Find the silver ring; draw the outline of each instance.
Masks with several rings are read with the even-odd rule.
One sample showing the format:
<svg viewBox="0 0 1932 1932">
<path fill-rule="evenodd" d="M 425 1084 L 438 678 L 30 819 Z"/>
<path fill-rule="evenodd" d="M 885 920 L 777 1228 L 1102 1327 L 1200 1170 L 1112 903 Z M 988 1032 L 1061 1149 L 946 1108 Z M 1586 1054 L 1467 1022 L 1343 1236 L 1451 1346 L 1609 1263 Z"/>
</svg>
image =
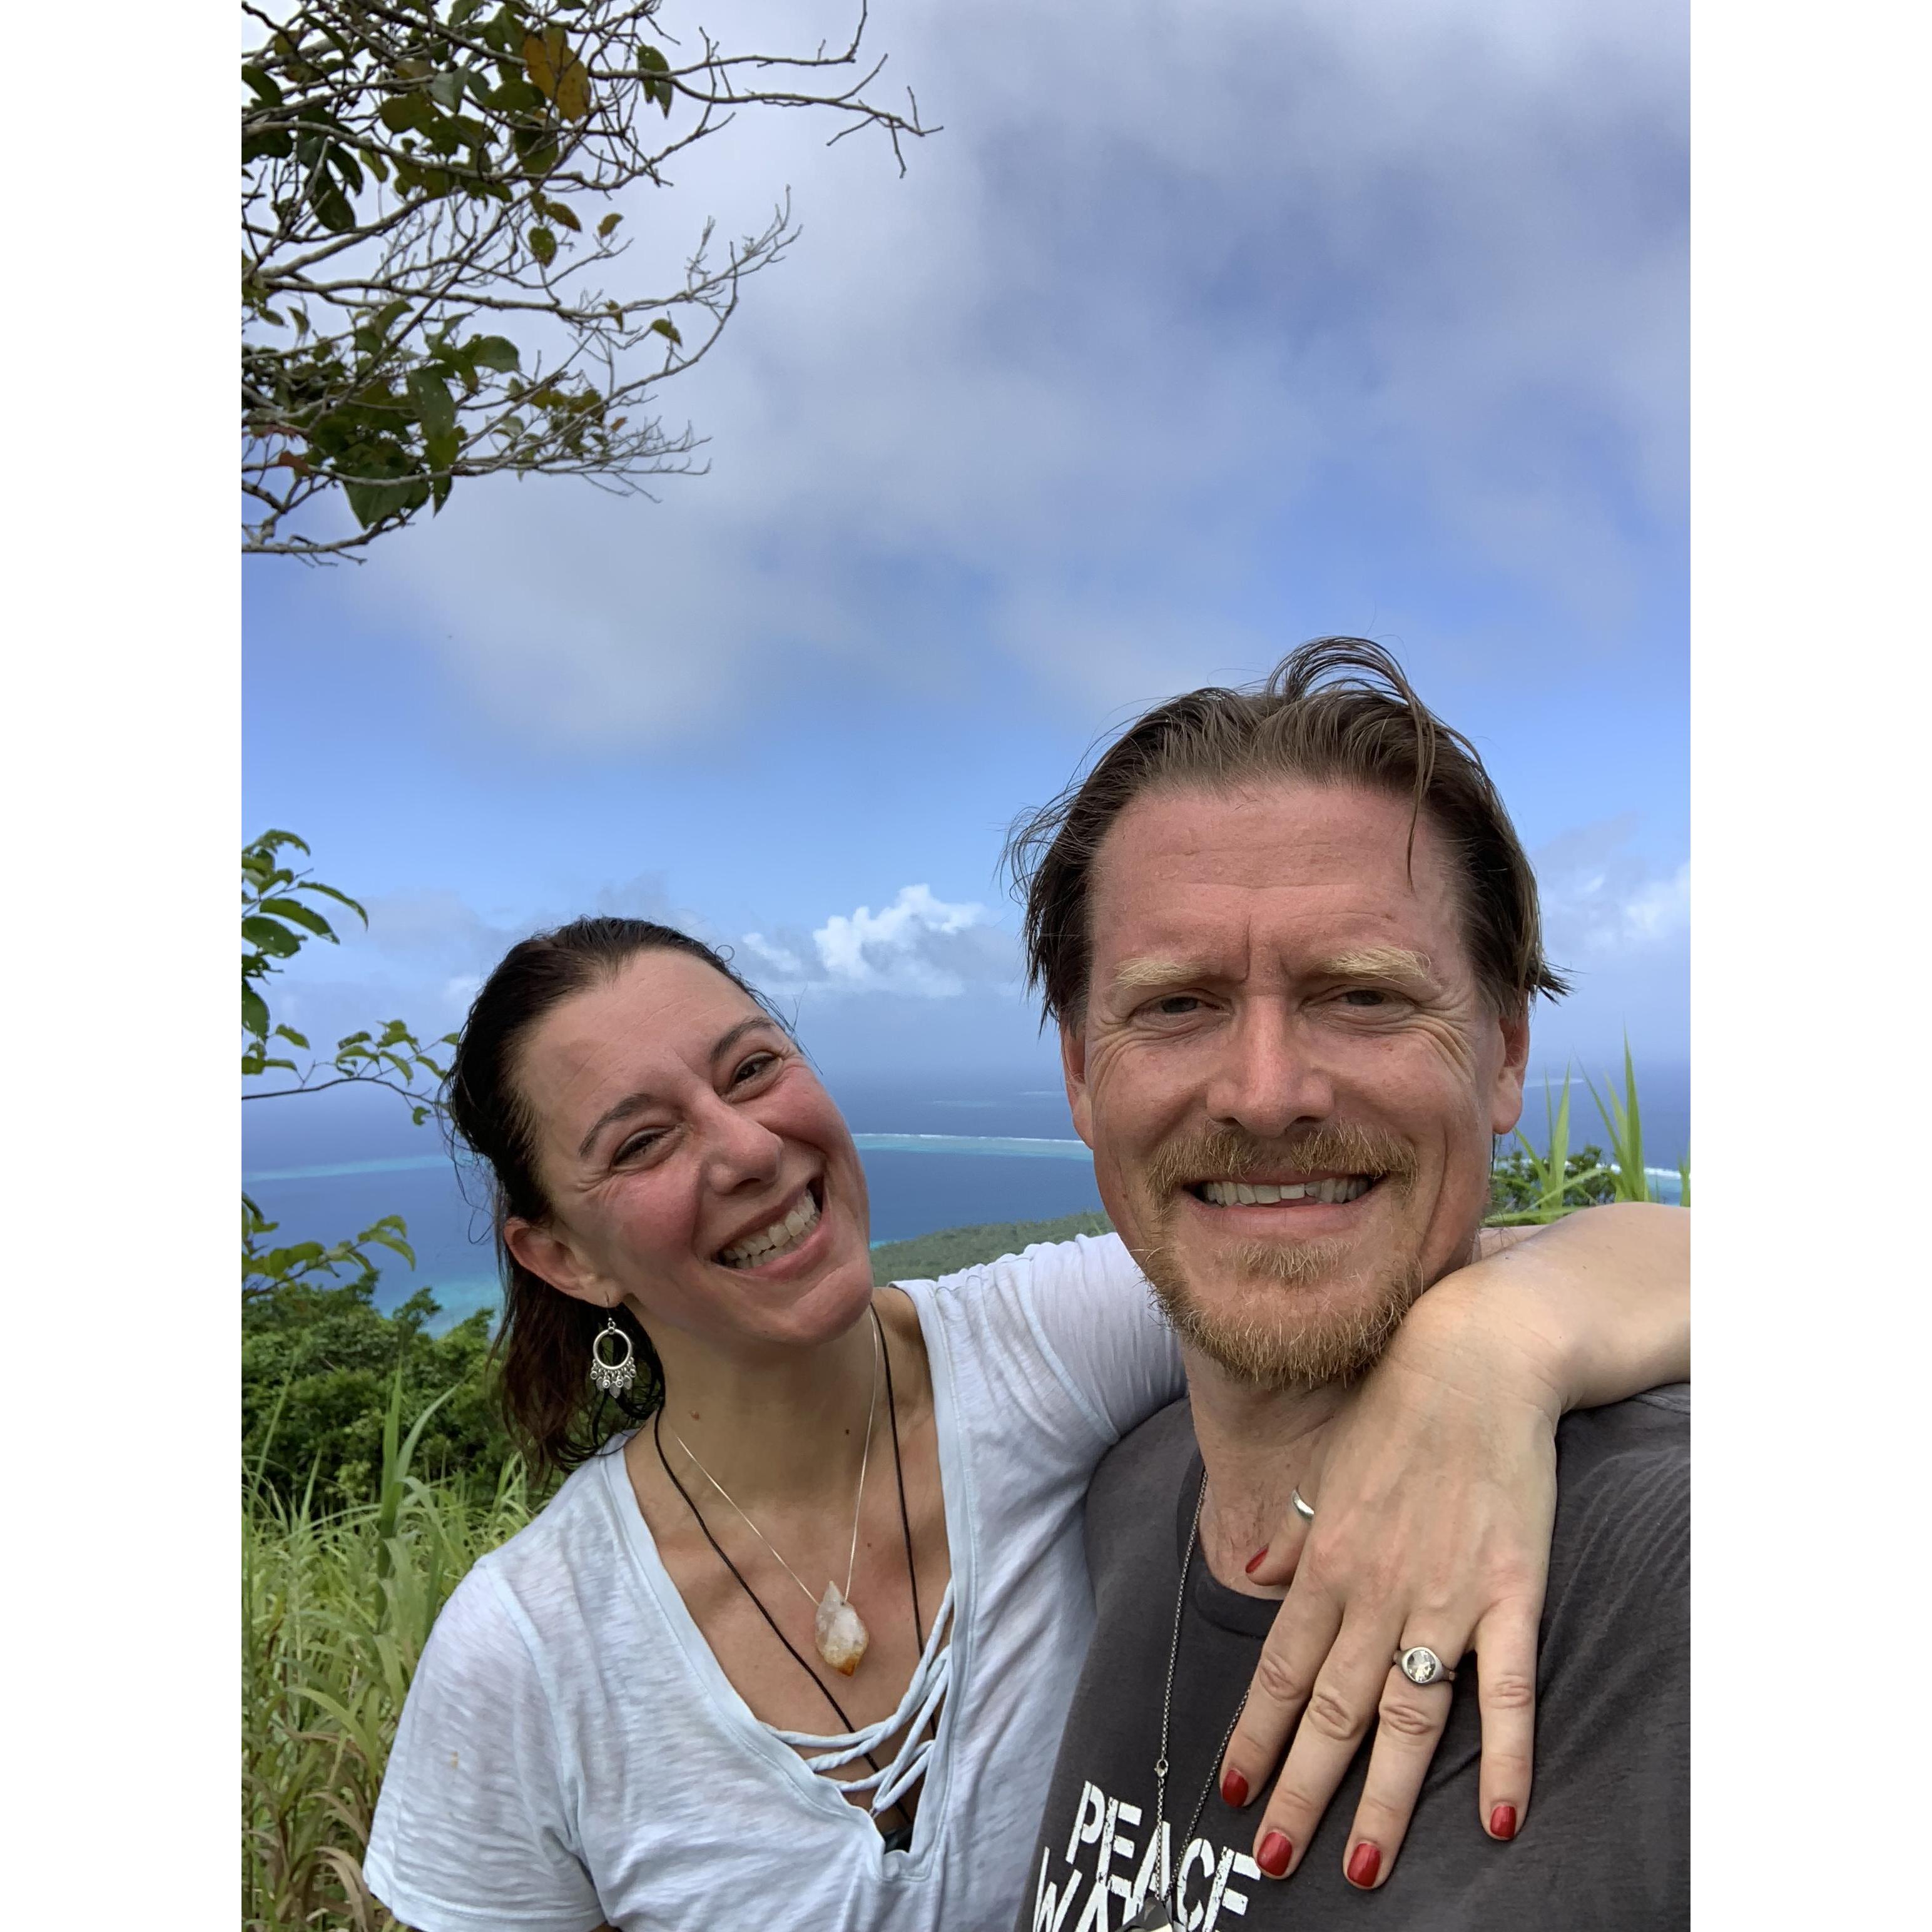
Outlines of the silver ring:
<svg viewBox="0 0 1932 1932">
<path fill-rule="evenodd" d="M 1438 1654 L 1429 1647 L 1419 1645 L 1396 1651 L 1391 1661 L 1413 1684 L 1424 1686 L 1438 1682 L 1454 1683 L 1457 1672 L 1444 1664 Z"/>
<path fill-rule="evenodd" d="M 1315 1518 L 1316 1510 L 1303 1497 L 1298 1489 L 1292 1490 L 1291 1499 L 1292 1505 L 1296 1514 L 1306 1521 L 1312 1523 Z"/>
</svg>

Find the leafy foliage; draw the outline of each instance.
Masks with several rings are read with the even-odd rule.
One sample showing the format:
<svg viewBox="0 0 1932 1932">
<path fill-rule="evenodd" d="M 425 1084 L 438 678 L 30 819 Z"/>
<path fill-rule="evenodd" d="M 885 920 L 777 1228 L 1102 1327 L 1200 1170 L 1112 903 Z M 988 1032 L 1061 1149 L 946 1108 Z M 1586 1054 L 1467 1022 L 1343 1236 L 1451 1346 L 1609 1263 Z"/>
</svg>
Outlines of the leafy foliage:
<svg viewBox="0 0 1932 1932">
<path fill-rule="evenodd" d="M 331 1508 L 365 1502 L 382 1460 L 385 1418 L 395 1388 L 410 1413 L 440 1403 L 418 1447 L 418 1466 L 470 1495 L 482 1494 L 513 1450 L 496 1410 L 494 1382 L 487 1369 L 492 1314 L 482 1310 L 438 1335 L 429 1332 L 437 1306 L 430 1290 L 423 1288 L 388 1314 L 374 1307 L 376 1276 L 367 1273 L 338 1286 L 296 1279 L 260 1291 L 244 1302 L 242 1318 L 242 1421 L 244 1455 L 256 1480 L 290 1499 L 312 1484 L 316 1498 Z"/>
<path fill-rule="evenodd" d="M 601 277 L 627 253 L 613 197 L 636 183 L 667 186 L 666 165 L 752 106 L 829 112 L 844 134 L 878 126 L 892 142 L 929 130 L 865 97 L 880 65 L 860 70 L 865 12 L 842 51 L 727 55 L 700 28 L 687 58 L 656 22 L 663 0 L 418 0 L 388 8 L 351 0 L 301 0 L 291 8 L 244 4 L 250 40 L 242 59 L 243 490 L 250 502 L 244 550 L 314 556 L 356 549 L 447 501 L 456 480 L 502 472 L 580 474 L 624 490 L 651 475 L 690 469 L 698 440 L 648 412 L 656 385 L 701 359 L 735 308 L 742 278 L 778 260 L 795 233 L 787 208 L 714 260 L 708 223 L 678 284 L 660 292 L 607 290 Z M 338 494 L 358 526 L 357 535 L 326 542 L 286 526 L 298 510 Z"/>
<path fill-rule="evenodd" d="M 448 1070 L 399 1018 L 386 1021 L 378 1034 L 362 1030 L 340 1039 L 328 1060 L 312 1057 L 305 1067 L 286 1056 L 283 1047 L 311 1052 L 307 1036 L 272 1018 L 266 981 L 313 938 L 338 944 L 338 935 L 314 902 L 322 898 L 347 908 L 367 925 L 364 908 L 346 894 L 285 863 L 281 855 L 292 848 L 307 856 L 310 848 L 296 833 L 272 829 L 243 848 L 242 856 L 242 1074 L 246 1080 L 278 1070 L 296 1076 L 290 1085 L 244 1092 L 244 1100 L 261 1100 L 356 1082 L 387 1088 L 410 1102 L 413 1121 L 421 1125 L 434 1112 L 433 1092 L 417 1082 L 440 1082 Z M 450 1033 L 431 1045 L 454 1046 L 458 1036 Z"/>
<path fill-rule="evenodd" d="M 1112 1223 L 1104 1213 L 1096 1210 L 1043 1221 L 974 1225 L 945 1230 L 906 1240 L 880 1244 L 872 1251 L 874 1283 L 881 1286 L 891 1282 L 934 1279 L 1020 1251 L 1036 1243 L 1066 1241 L 1079 1234 L 1098 1234 L 1112 1232 Z"/>
</svg>

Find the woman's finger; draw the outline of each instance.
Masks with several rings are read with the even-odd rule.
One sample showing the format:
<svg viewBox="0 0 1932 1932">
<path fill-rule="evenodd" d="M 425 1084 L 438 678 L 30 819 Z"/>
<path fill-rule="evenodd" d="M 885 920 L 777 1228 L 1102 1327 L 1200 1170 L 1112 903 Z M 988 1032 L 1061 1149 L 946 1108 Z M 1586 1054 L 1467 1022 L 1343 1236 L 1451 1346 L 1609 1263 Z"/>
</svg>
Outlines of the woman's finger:
<svg viewBox="0 0 1932 1932">
<path fill-rule="evenodd" d="M 1306 1582 L 1284 1598 L 1263 1646 L 1245 1702 L 1221 1766 L 1220 1784 L 1224 1801 L 1239 1810 L 1262 1790 L 1279 1763 L 1342 1623 L 1340 1608 L 1327 1592 Z"/>
<path fill-rule="evenodd" d="M 1270 1877 L 1282 1877 L 1294 1868 L 1376 1716 L 1396 1636 L 1364 1618 L 1346 1622 L 1315 1678 L 1286 1760 L 1256 1832 L 1253 1856 Z"/>
<path fill-rule="evenodd" d="M 1277 1587 L 1288 1584 L 1297 1573 L 1300 1560 L 1312 1528 L 1312 1518 L 1291 1508 L 1267 1545 L 1249 1559 L 1246 1570 L 1257 1584 Z"/>
<path fill-rule="evenodd" d="M 1497 1606 L 1485 1615 L 1475 1634 L 1482 1746 L 1479 1786 L 1479 1810 L 1484 1828 L 1493 1839 L 1508 1840 L 1522 1828 L 1530 1793 L 1533 1762 L 1538 1629 L 1541 1603 L 1518 1600 Z"/>
<path fill-rule="evenodd" d="M 1359 1888 L 1373 1888 L 1385 1880 L 1402 1844 L 1429 1767 L 1447 1723 L 1454 1689 L 1445 1678 L 1424 1686 L 1414 1684 L 1399 1668 L 1389 1668 L 1377 1709 L 1377 1730 L 1363 1792 L 1342 1856 L 1345 1876 Z M 1436 1654 L 1447 1660 L 1461 1653 L 1445 1646 Z"/>
</svg>

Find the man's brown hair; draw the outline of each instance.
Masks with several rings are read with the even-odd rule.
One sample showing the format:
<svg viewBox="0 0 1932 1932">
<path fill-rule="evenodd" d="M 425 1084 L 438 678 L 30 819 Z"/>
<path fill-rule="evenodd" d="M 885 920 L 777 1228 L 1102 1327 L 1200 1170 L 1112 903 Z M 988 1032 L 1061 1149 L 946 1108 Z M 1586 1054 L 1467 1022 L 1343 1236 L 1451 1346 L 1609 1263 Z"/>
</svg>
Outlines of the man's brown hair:
<svg viewBox="0 0 1932 1932">
<path fill-rule="evenodd" d="M 1360 638 L 1330 637 L 1308 641 L 1285 657 L 1262 685 L 1238 689 L 1208 686 L 1174 698 L 1147 712 L 1110 744 L 1085 776 L 1013 826 L 1006 857 L 1023 910 L 1028 983 L 1041 994 L 1048 1018 L 1078 1025 L 1084 1009 L 1090 964 L 1090 890 L 1092 866 L 1108 830 L 1130 802 L 1156 788 L 1223 789 L 1280 778 L 1361 787 L 1413 801 L 1409 851 L 1422 813 L 1448 842 L 1460 872 L 1465 934 L 1479 984 L 1501 1013 L 1520 1013 L 1537 993 L 1558 998 L 1569 988 L 1544 958 L 1534 876 L 1502 801 L 1472 745 L 1423 705 L 1394 658 L 1381 646 Z"/>
</svg>

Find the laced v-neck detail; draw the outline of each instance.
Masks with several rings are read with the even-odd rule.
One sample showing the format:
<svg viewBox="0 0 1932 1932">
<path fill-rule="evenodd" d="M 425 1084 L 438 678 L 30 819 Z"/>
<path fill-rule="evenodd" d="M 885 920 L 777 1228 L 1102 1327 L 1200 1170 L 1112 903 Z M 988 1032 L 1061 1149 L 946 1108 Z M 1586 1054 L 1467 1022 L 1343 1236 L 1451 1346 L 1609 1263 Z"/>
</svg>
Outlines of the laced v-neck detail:
<svg viewBox="0 0 1932 1932">
<path fill-rule="evenodd" d="M 870 1792 L 869 1810 L 874 1816 L 882 1815 L 922 1780 L 936 1738 L 939 1712 L 950 1683 L 954 1585 L 950 1580 L 924 1650 L 898 1707 L 886 1717 L 860 1730 L 836 1736 L 788 1731 L 769 1724 L 763 1727 L 779 1741 L 806 1754 L 806 1764 L 848 1798 Z M 902 1729 L 905 1732 L 897 1752 L 885 1766 L 861 1778 L 843 1780 L 830 1774 L 865 1756 Z"/>
</svg>

